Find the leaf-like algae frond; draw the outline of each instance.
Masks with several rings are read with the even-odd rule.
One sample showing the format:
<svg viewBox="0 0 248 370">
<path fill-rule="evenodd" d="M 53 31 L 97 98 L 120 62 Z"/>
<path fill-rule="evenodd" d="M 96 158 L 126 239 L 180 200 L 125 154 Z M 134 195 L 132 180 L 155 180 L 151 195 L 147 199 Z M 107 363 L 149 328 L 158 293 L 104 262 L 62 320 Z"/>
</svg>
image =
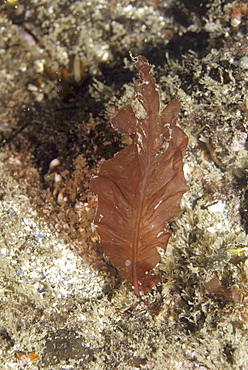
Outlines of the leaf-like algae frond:
<svg viewBox="0 0 248 370">
<path fill-rule="evenodd" d="M 156 91 L 152 71 L 152 67 L 144 56 L 139 56 L 136 60 L 135 64 L 139 72 L 140 79 L 136 81 L 134 85 L 135 97 L 143 106 L 145 113 L 142 118 L 136 117 L 131 104 L 120 110 L 112 120 L 113 127 L 118 131 L 128 133 L 133 140 L 131 144 L 122 150 L 111 159 L 104 162 L 101 167 L 98 176 L 92 179 L 90 190 L 98 195 L 98 207 L 94 222 L 105 252 L 112 264 L 117 267 L 124 276 L 132 285 L 136 296 L 147 294 L 158 281 L 153 269 L 160 259 L 157 246 L 165 250 L 170 236 L 168 221 L 179 214 L 181 196 L 188 190 L 183 173 L 182 162 L 188 140 L 186 135 L 176 124 L 176 119 L 181 106 L 178 100 L 174 100 L 161 111 L 158 92 Z"/>
</svg>

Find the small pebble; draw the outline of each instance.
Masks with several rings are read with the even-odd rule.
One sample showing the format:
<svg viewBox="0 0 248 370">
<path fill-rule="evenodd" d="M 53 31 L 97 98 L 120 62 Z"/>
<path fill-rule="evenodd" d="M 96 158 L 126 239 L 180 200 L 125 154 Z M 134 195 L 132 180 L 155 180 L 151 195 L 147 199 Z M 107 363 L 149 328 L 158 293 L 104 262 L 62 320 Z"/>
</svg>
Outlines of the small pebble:
<svg viewBox="0 0 248 370">
<path fill-rule="evenodd" d="M 243 69 L 248 69 L 248 56 L 243 56 L 239 61 L 239 67 Z"/>
</svg>

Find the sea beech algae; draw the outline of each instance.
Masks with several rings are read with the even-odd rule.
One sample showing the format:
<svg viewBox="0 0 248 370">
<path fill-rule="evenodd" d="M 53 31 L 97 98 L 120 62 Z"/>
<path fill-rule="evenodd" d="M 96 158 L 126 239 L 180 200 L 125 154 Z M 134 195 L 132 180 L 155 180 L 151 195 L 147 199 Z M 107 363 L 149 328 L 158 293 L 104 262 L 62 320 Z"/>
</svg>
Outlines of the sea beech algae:
<svg viewBox="0 0 248 370">
<path fill-rule="evenodd" d="M 143 106 L 142 118 L 135 114 L 131 104 L 119 110 L 112 120 L 112 126 L 118 131 L 131 137 L 132 143 L 119 152 L 111 159 L 103 162 L 98 175 L 91 180 L 90 190 L 98 195 L 98 207 L 94 221 L 103 249 L 110 261 L 132 285 L 136 296 L 146 295 L 158 281 L 153 269 L 160 260 L 160 255 L 157 249 L 159 247 L 165 250 L 170 236 L 169 226 L 168 222 L 180 212 L 180 201 L 182 196 L 188 189 L 183 172 L 183 158 L 188 140 L 186 135 L 176 124 L 176 119 L 180 109 L 180 104 L 178 100 L 173 100 L 161 111 L 159 97 L 152 74 L 152 67 L 144 56 L 138 56 L 134 61 L 139 73 L 139 79 L 134 82 L 135 99 Z"/>
</svg>

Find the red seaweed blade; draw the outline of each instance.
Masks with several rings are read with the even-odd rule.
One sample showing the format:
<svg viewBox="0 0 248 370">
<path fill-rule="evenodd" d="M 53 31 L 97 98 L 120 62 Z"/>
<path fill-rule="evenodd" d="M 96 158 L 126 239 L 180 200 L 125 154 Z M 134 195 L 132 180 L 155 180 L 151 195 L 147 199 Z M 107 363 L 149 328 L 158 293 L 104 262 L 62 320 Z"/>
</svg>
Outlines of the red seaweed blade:
<svg viewBox="0 0 248 370">
<path fill-rule="evenodd" d="M 133 140 L 131 144 L 119 152 L 111 159 L 104 162 L 101 166 L 98 176 L 93 178 L 91 182 L 90 190 L 98 195 L 98 207 L 94 222 L 104 250 L 111 263 L 116 266 L 133 287 L 135 295 L 147 294 L 158 281 L 153 269 L 161 259 L 156 247 L 166 249 L 170 235 L 168 222 L 180 212 L 180 201 L 183 194 L 188 190 L 183 173 L 183 158 L 188 140 L 186 135 L 176 124 L 176 119 L 181 106 L 178 100 L 174 100 L 170 103 L 160 112 L 159 94 L 156 90 L 151 67 L 145 57 L 139 56 L 135 64 L 139 72 L 140 79 L 136 81 L 134 85 L 135 97 L 142 105 L 145 111 L 144 119 L 136 117 L 131 105 L 120 110 L 112 120 L 113 127 L 118 131 L 128 133 Z"/>
</svg>

